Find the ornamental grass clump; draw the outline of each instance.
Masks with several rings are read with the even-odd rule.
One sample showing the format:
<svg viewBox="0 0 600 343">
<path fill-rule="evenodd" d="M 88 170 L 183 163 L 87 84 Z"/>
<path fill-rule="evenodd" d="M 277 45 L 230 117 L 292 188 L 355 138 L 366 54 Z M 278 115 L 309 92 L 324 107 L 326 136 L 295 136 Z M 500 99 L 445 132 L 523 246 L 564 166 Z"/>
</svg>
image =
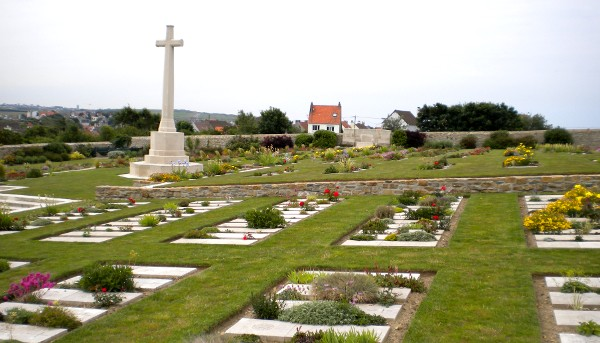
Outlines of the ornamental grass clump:
<svg viewBox="0 0 600 343">
<path fill-rule="evenodd" d="M 192 239 L 216 239 L 219 238 L 211 234 L 220 232 L 218 228 L 214 227 L 203 227 L 205 228 L 195 229 L 191 230 L 185 233 L 183 237 L 185 238 Z"/>
<path fill-rule="evenodd" d="M 370 315 L 349 303 L 333 301 L 314 301 L 298 305 L 288 309 L 283 310 L 279 315 L 277 319 L 283 321 L 302 324 L 313 325 L 357 325 L 361 326 L 374 325 L 387 325 L 386 319 L 378 315 Z"/>
<path fill-rule="evenodd" d="M 327 300 L 348 302 L 357 303 L 372 303 L 377 302 L 379 290 L 375 281 L 372 277 L 363 274 L 345 273 L 332 273 L 316 278 L 312 284 L 312 295 L 317 300 Z"/>
<path fill-rule="evenodd" d="M 247 221 L 250 228 L 260 229 L 271 228 L 284 227 L 286 224 L 285 220 L 281 211 L 272 207 L 268 207 L 263 209 L 256 209 L 250 210 L 245 213 L 244 218 Z"/>
<path fill-rule="evenodd" d="M 65 328 L 70 331 L 79 327 L 83 324 L 77 319 L 73 313 L 62 307 L 56 306 L 46 306 L 39 312 L 37 312 L 29 319 L 28 324 L 45 327 L 56 328 Z"/>
<path fill-rule="evenodd" d="M 378 206 L 375 212 L 375 217 L 380 218 L 393 218 L 395 214 L 395 207 L 393 206 Z"/>
<path fill-rule="evenodd" d="M 251 294 L 250 302 L 254 312 L 255 316 L 259 319 L 265 319 L 270 320 L 277 319 L 280 313 L 283 308 L 282 302 L 278 300 L 275 294 L 269 294 L 265 295 L 257 294 Z"/>
<path fill-rule="evenodd" d="M 158 225 L 160 221 L 159 217 L 158 217 L 154 215 L 145 215 L 139 220 L 139 224 L 144 227 L 153 227 Z"/>
</svg>

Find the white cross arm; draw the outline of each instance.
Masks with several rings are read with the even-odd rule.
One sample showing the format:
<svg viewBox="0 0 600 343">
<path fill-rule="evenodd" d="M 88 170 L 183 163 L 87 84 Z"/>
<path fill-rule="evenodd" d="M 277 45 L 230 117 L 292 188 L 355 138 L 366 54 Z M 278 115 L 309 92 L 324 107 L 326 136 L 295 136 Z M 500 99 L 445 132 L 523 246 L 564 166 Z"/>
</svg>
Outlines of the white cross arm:
<svg viewBox="0 0 600 343">
<path fill-rule="evenodd" d="M 165 46 L 179 47 L 183 46 L 183 40 L 157 40 L 156 43 L 156 47 L 167 47 Z"/>
</svg>

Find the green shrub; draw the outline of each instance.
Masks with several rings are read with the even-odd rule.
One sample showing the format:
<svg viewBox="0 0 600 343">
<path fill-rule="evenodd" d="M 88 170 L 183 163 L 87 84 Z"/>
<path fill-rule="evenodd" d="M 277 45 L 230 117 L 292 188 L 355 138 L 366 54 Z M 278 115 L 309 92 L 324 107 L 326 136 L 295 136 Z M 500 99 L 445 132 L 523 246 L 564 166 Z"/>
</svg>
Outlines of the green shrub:
<svg viewBox="0 0 600 343">
<path fill-rule="evenodd" d="M 0 164 L 0 182 L 6 180 L 6 173 L 4 165 L 1 162 Z"/>
<path fill-rule="evenodd" d="M 153 215 L 144 215 L 139 221 L 138 223 L 142 226 L 145 227 L 153 227 L 158 225 L 160 221 L 160 220 L 157 216 Z"/>
<path fill-rule="evenodd" d="M 406 213 L 406 219 L 413 220 L 418 220 L 423 218 L 428 219 L 432 219 L 432 217 L 436 215 L 440 217 L 443 215 L 441 208 L 437 206 L 435 207 L 425 206 L 427 207 L 421 207 L 413 210 L 409 208 Z"/>
<path fill-rule="evenodd" d="M 323 336 L 323 331 L 321 330 L 314 332 L 310 331 L 304 332 L 297 330 L 290 342 L 291 343 L 320 343 Z M 334 341 L 337 342 L 342 342 L 340 341 Z"/>
<path fill-rule="evenodd" d="M 57 154 L 61 154 L 65 153 L 68 154 L 72 152 L 72 149 L 67 145 L 63 143 L 50 143 L 43 147 L 43 151 L 45 152 L 49 152 Z"/>
<path fill-rule="evenodd" d="M 28 324 L 33 316 L 35 315 L 35 312 L 29 311 L 24 309 L 20 307 L 15 307 L 17 308 L 12 308 L 6 311 L 8 312 L 4 316 L 4 321 L 8 323 L 15 324 Z"/>
<path fill-rule="evenodd" d="M 311 325 L 358 325 L 362 326 L 373 325 L 386 325 L 386 319 L 377 315 L 370 315 L 348 303 L 332 301 L 314 301 L 295 306 L 291 308 L 283 310 L 278 317 L 279 320 L 288 322 Z"/>
<path fill-rule="evenodd" d="M 426 141 L 424 145 L 424 148 L 433 149 L 444 149 L 453 148 L 454 144 L 451 141 L 447 140 L 443 140 L 439 141 Z"/>
<path fill-rule="evenodd" d="M 95 292 L 94 295 L 94 304 L 96 307 L 103 308 L 108 308 L 112 306 L 116 305 L 122 302 L 123 299 L 122 296 L 117 293 L 103 292 Z"/>
<path fill-rule="evenodd" d="M 133 275 L 132 268 L 128 266 L 112 265 L 104 265 L 97 263 L 85 269 L 79 282 L 79 287 L 86 291 L 98 292 L 101 291 L 110 292 L 129 291 L 133 291 L 134 289 Z"/>
<path fill-rule="evenodd" d="M 413 231 L 415 232 L 402 233 L 397 235 L 396 240 L 399 241 L 436 241 L 436 239 L 434 235 L 424 231 Z"/>
<path fill-rule="evenodd" d="M 281 211 L 271 207 L 269 207 L 262 209 L 255 209 L 247 211 L 244 216 L 250 228 L 260 229 L 265 228 L 272 228 L 283 227 L 286 223 Z"/>
<path fill-rule="evenodd" d="M 380 219 L 385 218 L 393 218 L 395 214 L 395 207 L 393 206 L 378 206 L 375 212 L 375 217 Z"/>
<path fill-rule="evenodd" d="M 10 266 L 8 260 L 4 259 L 0 259 L 0 272 L 2 272 L 6 271 L 10 269 Z"/>
<path fill-rule="evenodd" d="M 538 144 L 537 140 L 534 136 L 530 135 L 528 135 L 524 136 L 515 138 L 515 142 L 517 146 L 520 144 L 522 144 L 527 147 L 536 147 L 537 143 Z"/>
<path fill-rule="evenodd" d="M 363 233 L 368 234 L 380 234 L 382 233 L 389 228 L 385 221 L 384 221 L 380 219 L 376 218 L 370 220 L 366 223 L 361 226 L 361 229 Z"/>
<path fill-rule="evenodd" d="M 333 132 L 325 130 L 319 130 L 313 133 L 313 147 L 318 148 L 326 149 L 327 148 L 334 148 L 337 144 L 337 135 Z"/>
<path fill-rule="evenodd" d="M 324 300 L 341 301 L 357 303 L 372 303 L 377 301 L 379 289 L 374 279 L 370 276 L 364 274 L 346 273 L 332 273 L 324 275 L 313 280 L 312 287 L 312 292 L 316 300 Z"/>
<path fill-rule="evenodd" d="M 388 288 L 410 288 L 412 292 L 422 293 L 426 291 L 424 282 L 420 279 L 411 277 L 405 277 L 403 274 L 389 273 L 382 274 L 378 273 L 374 275 L 375 281 L 379 287 Z"/>
<path fill-rule="evenodd" d="M 287 276 L 289 282 L 296 284 L 310 284 L 315 278 L 325 274 L 319 273 L 314 273 L 306 271 L 291 271 Z"/>
<path fill-rule="evenodd" d="M 259 336 L 258 336 L 254 334 L 244 334 L 236 336 L 235 336 L 226 342 L 229 343 L 262 343 L 262 341 Z M 200 341 L 203 342 L 205 341 Z"/>
<path fill-rule="evenodd" d="M 55 306 L 48 306 L 43 308 L 43 310 L 34 314 L 29 320 L 29 324 L 37 326 L 56 328 L 65 328 L 69 330 L 72 330 L 82 325 L 82 323 L 71 313 L 65 309 L 61 307 Z"/>
<path fill-rule="evenodd" d="M 251 137 L 247 137 L 237 136 L 233 138 L 227 143 L 226 148 L 233 151 L 233 150 L 237 150 L 241 149 L 245 150 L 249 150 L 253 147 L 254 149 L 258 149 L 260 146 L 260 144 L 257 138 Z"/>
<path fill-rule="evenodd" d="M 13 219 L 6 213 L 4 213 L 0 211 L 0 231 L 11 231 L 13 228 Z"/>
<path fill-rule="evenodd" d="M 489 147 L 492 149 L 505 149 L 511 146 L 516 146 L 515 141 L 510 135 L 508 131 L 502 130 L 491 133 L 489 138 L 485 140 L 483 146 Z"/>
<path fill-rule="evenodd" d="M 577 332 L 582 335 L 586 336 L 590 336 L 594 335 L 596 336 L 600 336 L 600 325 L 592 320 L 591 320 L 587 322 L 580 322 L 579 326 L 577 328 Z"/>
<path fill-rule="evenodd" d="M 210 234 L 213 233 L 218 233 L 219 229 L 215 227 L 206 227 L 204 228 L 198 229 L 194 229 L 189 231 L 184 234 L 184 238 L 193 239 L 211 239 L 218 238 Z"/>
<path fill-rule="evenodd" d="M 591 292 L 592 288 L 582 282 L 575 280 L 569 280 L 565 282 L 561 288 L 561 292 L 564 293 L 584 293 Z"/>
<path fill-rule="evenodd" d="M 313 143 L 314 138 L 312 135 L 305 133 L 301 133 L 296 136 L 295 143 L 296 146 L 304 146 L 306 147 L 311 146 L 309 145 Z"/>
<path fill-rule="evenodd" d="M 331 165 L 327 167 L 324 172 L 325 174 L 338 173 L 340 173 L 339 172 L 338 168 L 334 165 Z"/>
<path fill-rule="evenodd" d="M 297 290 L 295 289 L 289 288 L 280 292 L 277 296 L 278 300 L 284 301 L 285 300 L 304 300 L 306 299 L 304 295 Z"/>
<path fill-rule="evenodd" d="M 26 176 L 28 178 L 38 178 L 43 176 L 43 174 L 41 170 L 36 168 L 32 168 L 27 171 Z"/>
<path fill-rule="evenodd" d="M 372 241 L 376 240 L 376 236 L 373 234 L 366 234 L 362 233 L 361 235 L 360 233 L 358 234 L 353 235 L 348 239 L 352 240 L 361 241 Z"/>
<path fill-rule="evenodd" d="M 183 200 L 179 202 L 178 205 L 180 207 L 188 207 L 190 203 L 191 202 L 187 200 Z"/>
<path fill-rule="evenodd" d="M 172 216 L 174 217 L 178 209 L 178 205 L 174 202 L 167 202 L 169 203 L 165 203 L 163 206 L 164 211 L 168 213 Z"/>
<path fill-rule="evenodd" d="M 399 204 L 410 206 L 411 205 L 416 205 L 419 199 L 419 198 L 424 194 L 418 191 L 413 191 L 407 190 L 402 193 L 397 199 Z"/>
<path fill-rule="evenodd" d="M 546 130 L 544 134 L 544 144 L 573 144 L 573 138 L 570 132 L 563 128 L 557 126 L 557 128 Z"/>
<path fill-rule="evenodd" d="M 475 135 L 469 134 L 465 136 L 464 136 L 460 139 L 459 146 L 463 149 L 475 149 L 477 146 L 477 138 Z"/>
<path fill-rule="evenodd" d="M 407 136 L 406 131 L 402 130 L 396 130 L 392 132 L 391 140 L 391 144 L 396 145 L 394 146 L 402 147 L 406 146 L 407 140 Z"/>
<path fill-rule="evenodd" d="M 278 301 L 275 294 L 269 294 L 265 295 L 257 294 L 252 294 L 250 300 L 251 305 L 253 309 L 255 316 L 259 319 L 269 319 L 267 320 L 277 319 L 282 309 L 282 303 Z"/>
</svg>

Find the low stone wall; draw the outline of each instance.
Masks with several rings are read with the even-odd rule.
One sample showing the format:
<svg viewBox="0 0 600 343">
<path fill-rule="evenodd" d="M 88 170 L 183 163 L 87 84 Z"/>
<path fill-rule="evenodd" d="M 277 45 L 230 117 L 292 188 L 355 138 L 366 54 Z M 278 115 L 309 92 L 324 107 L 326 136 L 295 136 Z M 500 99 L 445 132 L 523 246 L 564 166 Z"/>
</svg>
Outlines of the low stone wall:
<svg viewBox="0 0 600 343">
<path fill-rule="evenodd" d="M 202 198 L 211 197 L 222 198 L 229 197 L 236 198 L 270 196 L 292 197 L 302 193 L 310 193 L 321 194 L 325 188 L 337 189 L 343 195 L 399 195 L 406 190 L 433 192 L 439 190 L 442 185 L 446 186 L 448 191 L 456 193 L 505 192 L 542 193 L 540 192 L 564 193 L 577 184 L 591 187 L 600 185 L 600 175 L 551 175 L 547 176 L 516 176 L 481 178 L 450 178 L 428 179 L 382 180 L 364 181 L 314 182 L 305 182 L 274 184 L 231 185 L 161 188 L 122 187 L 114 186 L 97 186 L 96 191 L 96 197 L 100 200 L 134 198 Z"/>
<path fill-rule="evenodd" d="M 451 141 L 454 145 L 458 144 L 463 137 L 470 134 L 475 136 L 477 139 L 477 145 L 482 146 L 483 142 L 488 138 L 492 132 L 484 132 L 479 131 L 475 132 L 425 132 L 427 141 Z M 600 129 L 573 129 L 568 130 L 572 135 L 575 145 L 582 145 L 594 148 L 600 147 Z M 544 143 L 544 130 L 538 130 L 534 131 L 511 131 L 509 132 L 512 137 L 517 138 L 528 136 L 533 136 L 540 143 Z"/>
<path fill-rule="evenodd" d="M 391 139 L 391 131 L 382 129 L 344 129 L 343 137 L 342 142 L 343 145 L 356 146 L 358 147 L 375 145 L 382 146 L 389 146 Z"/>
</svg>

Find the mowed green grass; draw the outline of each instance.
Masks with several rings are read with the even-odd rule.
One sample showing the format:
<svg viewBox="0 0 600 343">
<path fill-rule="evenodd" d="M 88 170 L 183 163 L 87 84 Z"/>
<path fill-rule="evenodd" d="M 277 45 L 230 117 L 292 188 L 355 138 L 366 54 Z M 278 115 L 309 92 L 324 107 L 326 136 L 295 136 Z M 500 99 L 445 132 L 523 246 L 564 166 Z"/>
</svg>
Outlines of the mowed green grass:
<svg viewBox="0 0 600 343">
<path fill-rule="evenodd" d="M 299 269 L 354 270 L 361 271 L 367 268 L 395 266 L 404 271 L 436 271 L 433 283 L 410 325 L 404 342 L 539 342 L 541 338 L 532 279 L 532 275 L 538 273 L 560 274 L 566 270 L 577 268 L 588 274 L 600 274 L 600 251 L 530 249 L 526 246 L 516 194 L 473 194 L 469 200 L 448 248 L 390 248 L 344 247 L 332 245 L 372 214 L 377 206 L 394 201 L 392 196 L 351 197 L 252 246 L 173 245 L 164 242 L 195 227 L 210 225 L 235 217 L 249 209 L 269 205 L 285 199 L 275 198 L 252 198 L 231 206 L 98 244 L 38 242 L 40 237 L 161 207 L 164 201 L 155 201 L 147 205 L 72 222 L 0 237 L 0 257 L 35 261 L 30 265 L 0 274 L 0 289 L 7 289 L 10 283 L 18 280 L 29 272 L 50 272 L 56 278 L 65 278 L 79 272 L 94 261 L 127 262 L 132 249 L 139 254 L 137 264 L 154 265 L 196 266 L 207 268 L 202 271 L 70 333 L 58 342 L 185 342 L 209 331 L 247 306 L 250 294 L 264 291 L 282 281 L 288 272 Z"/>
<path fill-rule="evenodd" d="M 356 158 L 355 161 L 357 165 L 364 161 L 372 164 L 374 168 L 354 173 L 324 174 L 324 170 L 332 163 L 326 163 L 319 159 L 304 159 L 293 165 L 296 172 L 270 176 L 253 176 L 253 172 L 236 173 L 218 177 L 213 177 L 181 182 L 174 186 L 212 185 L 266 183 L 279 183 L 309 181 L 328 181 L 386 179 L 400 179 L 462 177 L 482 177 L 528 175 L 579 174 L 595 174 L 600 173 L 600 164 L 596 161 L 600 157 L 599 153 L 586 154 L 552 153 L 536 152 L 535 159 L 540 162 L 539 167 L 531 168 L 503 168 L 502 163 L 505 158 L 502 150 L 494 150 L 487 154 L 462 158 L 454 158 L 447 160 L 453 165 L 449 168 L 442 170 L 419 170 L 420 165 L 433 162 L 434 158 L 426 157 L 411 157 L 405 160 L 393 161 L 387 161 L 365 157 Z M 280 171 L 284 169 L 282 165 L 260 171 Z"/>
</svg>

